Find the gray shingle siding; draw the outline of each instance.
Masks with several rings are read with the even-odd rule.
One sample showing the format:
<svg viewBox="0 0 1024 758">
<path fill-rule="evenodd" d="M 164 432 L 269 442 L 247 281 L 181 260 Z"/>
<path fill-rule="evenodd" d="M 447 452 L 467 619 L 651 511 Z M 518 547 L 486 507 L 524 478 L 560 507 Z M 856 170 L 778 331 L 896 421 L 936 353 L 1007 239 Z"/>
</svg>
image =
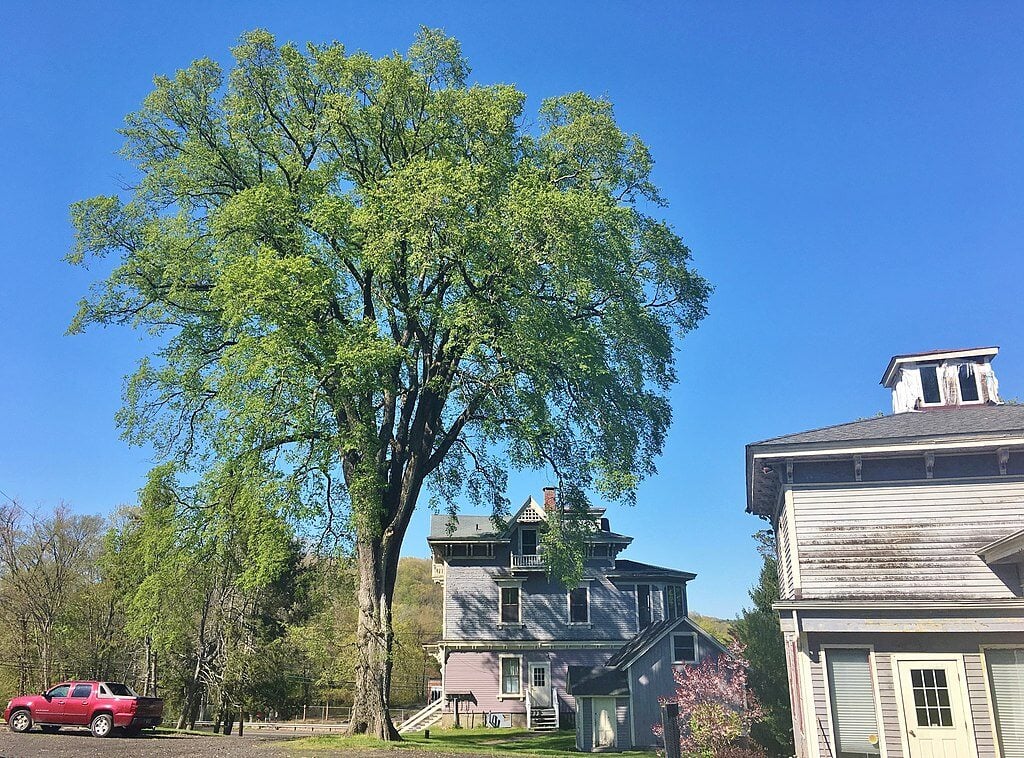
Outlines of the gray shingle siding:
<svg viewBox="0 0 1024 758">
<path fill-rule="evenodd" d="M 507 577 L 507 570 L 491 566 L 449 564 L 446 574 L 445 611 L 445 635 L 452 640 L 627 640 L 636 634 L 635 599 L 631 592 L 623 592 L 603 576 L 590 581 L 590 623 L 581 625 L 569 624 L 566 589 L 560 583 L 550 581 L 541 573 L 528 574 L 521 586 L 521 624 L 501 624 L 499 620 L 497 579 Z"/>
</svg>

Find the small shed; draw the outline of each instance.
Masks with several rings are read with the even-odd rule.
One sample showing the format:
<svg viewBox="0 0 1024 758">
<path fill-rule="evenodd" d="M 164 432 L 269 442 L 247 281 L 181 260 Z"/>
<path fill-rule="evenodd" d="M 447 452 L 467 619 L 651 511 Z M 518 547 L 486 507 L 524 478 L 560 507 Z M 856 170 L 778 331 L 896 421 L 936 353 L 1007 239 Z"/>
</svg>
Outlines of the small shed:
<svg viewBox="0 0 1024 758">
<path fill-rule="evenodd" d="M 675 690 L 674 669 L 728 652 L 724 646 L 685 617 L 678 617 L 651 625 L 619 650 L 601 666 L 569 666 L 567 690 L 576 702 L 576 748 L 583 752 L 608 752 L 652 747 L 660 744 L 652 729 L 660 720 L 660 699 L 673 697 Z"/>
<path fill-rule="evenodd" d="M 582 666 L 569 666 L 567 689 L 576 698 L 576 747 L 580 752 L 607 751 L 629 749 L 633 744 L 630 732 L 630 696 L 627 672 L 607 666 L 588 667 Z"/>
</svg>

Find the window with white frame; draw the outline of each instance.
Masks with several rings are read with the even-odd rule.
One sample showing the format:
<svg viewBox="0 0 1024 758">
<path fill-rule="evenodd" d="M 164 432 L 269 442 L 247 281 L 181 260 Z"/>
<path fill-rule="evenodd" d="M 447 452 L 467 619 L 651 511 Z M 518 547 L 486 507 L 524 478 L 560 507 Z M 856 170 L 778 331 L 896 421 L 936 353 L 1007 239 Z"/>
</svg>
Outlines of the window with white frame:
<svg viewBox="0 0 1024 758">
<path fill-rule="evenodd" d="M 1024 648 L 1008 649 L 990 649 L 984 651 L 996 725 L 996 730 L 1003 758 L 1024 758 Z"/>
<path fill-rule="evenodd" d="M 679 585 L 666 585 L 665 590 L 664 599 L 666 619 L 675 619 L 686 615 L 685 606 L 685 599 L 683 587 Z"/>
<path fill-rule="evenodd" d="M 521 684 L 521 663 L 518 657 L 507 656 L 500 659 L 501 665 L 501 693 L 504 695 L 518 695 L 522 693 Z"/>
<path fill-rule="evenodd" d="M 520 588 L 517 586 L 505 586 L 500 588 L 499 597 L 499 618 L 502 623 L 521 623 Z"/>
<path fill-rule="evenodd" d="M 869 649 L 827 648 L 825 654 L 831 711 L 837 758 L 853 758 L 866 755 L 878 755 L 880 751 L 874 686 Z"/>
<path fill-rule="evenodd" d="M 692 633 L 680 633 L 672 635 L 672 659 L 674 664 L 683 664 L 696 662 L 697 644 L 696 634 Z"/>
<path fill-rule="evenodd" d="M 650 585 L 644 584 L 636 585 L 637 612 L 638 614 L 638 628 L 642 631 L 652 624 L 651 591 Z"/>
<path fill-rule="evenodd" d="M 538 552 L 538 530 L 532 529 L 520 529 L 520 546 L 522 555 L 536 555 Z"/>
<path fill-rule="evenodd" d="M 932 364 L 930 365 L 922 365 L 919 369 L 923 395 L 923 403 L 926 405 L 937 405 L 942 403 L 942 398 L 938 373 L 938 365 Z"/>
<path fill-rule="evenodd" d="M 569 615 L 569 623 L 589 623 L 590 619 L 589 612 L 589 585 L 583 585 L 569 591 L 568 595 Z"/>
<path fill-rule="evenodd" d="M 958 366 L 958 378 L 960 394 L 960 401 L 966 403 L 979 402 L 980 398 L 979 393 L 978 378 L 974 363 L 963 363 Z"/>
</svg>

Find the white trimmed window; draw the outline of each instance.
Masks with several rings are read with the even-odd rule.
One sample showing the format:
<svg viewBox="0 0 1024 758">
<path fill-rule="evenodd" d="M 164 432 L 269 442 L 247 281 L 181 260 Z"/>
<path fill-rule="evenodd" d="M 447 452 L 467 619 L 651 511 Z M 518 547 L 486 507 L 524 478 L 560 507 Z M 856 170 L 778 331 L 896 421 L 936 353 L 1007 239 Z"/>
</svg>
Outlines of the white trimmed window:
<svg viewBox="0 0 1024 758">
<path fill-rule="evenodd" d="M 664 589 L 665 619 L 675 619 L 686 615 L 685 606 L 685 597 L 683 587 L 679 585 L 667 585 Z"/>
<path fill-rule="evenodd" d="M 500 673 L 501 677 L 500 688 L 502 695 L 519 695 L 522 693 L 521 680 L 521 662 L 519 657 L 511 656 L 504 656 L 500 658 L 500 664 L 501 668 Z"/>
<path fill-rule="evenodd" d="M 977 372 L 973 363 L 960 363 L 957 368 L 961 403 L 973 403 L 980 402 L 980 397 Z"/>
<path fill-rule="evenodd" d="M 832 719 L 837 758 L 853 758 L 866 755 L 879 755 L 879 730 L 869 649 L 855 649 L 828 648 L 825 653 Z"/>
<path fill-rule="evenodd" d="M 696 662 L 697 656 L 697 638 L 695 633 L 681 633 L 672 635 L 672 659 L 674 664 L 684 664 Z"/>
<path fill-rule="evenodd" d="M 1003 758 L 1024 758 L 1024 647 L 1015 649 L 985 649 L 985 655 L 997 732 Z"/>
<path fill-rule="evenodd" d="M 934 364 L 920 366 L 919 371 L 922 388 L 922 400 L 924 405 L 941 405 L 943 401 L 941 390 L 941 385 L 938 372 L 939 366 Z"/>
<path fill-rule="evenodd" d="M 573 589 L 568 592 L 568 601 L 569 623 L 574 624 L 584 624 L 590 622 L 589 605 L 589 585 L 585 584 L 581 586 Z"/>
<path fill-rule="evenodd" d="M 522 555 L 538 555 L 538 530 L 534 528 L 526 529 L 520 529 L 520 551 Z"/>
<path fill-rule="evenodd" d="M 499 619 L 501 623 L 521 623 L 521 617 L 520 586 L 503 586 L 499 588 Z"/>
<path fill-rule="evenodd" d="M 642 631 L 652 624 L 651 586 L 646 584 L 638 584 L 636 588 L 637 611 L 638 617 L 638 629 Z"/>
</svg>

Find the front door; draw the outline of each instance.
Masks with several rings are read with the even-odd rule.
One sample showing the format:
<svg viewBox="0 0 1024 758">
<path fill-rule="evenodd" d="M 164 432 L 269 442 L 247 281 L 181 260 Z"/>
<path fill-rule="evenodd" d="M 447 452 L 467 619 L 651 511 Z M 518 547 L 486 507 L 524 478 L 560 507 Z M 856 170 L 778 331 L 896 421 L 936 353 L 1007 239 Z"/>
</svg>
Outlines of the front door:
<svg viewBox="0 0 1024 758">
<path fill-rule="evenodd" d="M 550 662 L 541 662 L 539 663 L 531 663 L 529 677 L 530 695 L 532 706 L 547 708 L 551 706 Z"/>
<path fill-rule="evenodd" d="M 594 748 L 615 748 L 616 738 L 615 698 L 593 698 L 593 742 Z"/>
<path fill-rule="evenodd" d="M 975 754 L 963 699 L 964 692 L 959 659 L 936 658 L 925 660 L 898 660 L 898 673 L 907 742 L 911 758 L 972 758 Z"/>
</svg>

